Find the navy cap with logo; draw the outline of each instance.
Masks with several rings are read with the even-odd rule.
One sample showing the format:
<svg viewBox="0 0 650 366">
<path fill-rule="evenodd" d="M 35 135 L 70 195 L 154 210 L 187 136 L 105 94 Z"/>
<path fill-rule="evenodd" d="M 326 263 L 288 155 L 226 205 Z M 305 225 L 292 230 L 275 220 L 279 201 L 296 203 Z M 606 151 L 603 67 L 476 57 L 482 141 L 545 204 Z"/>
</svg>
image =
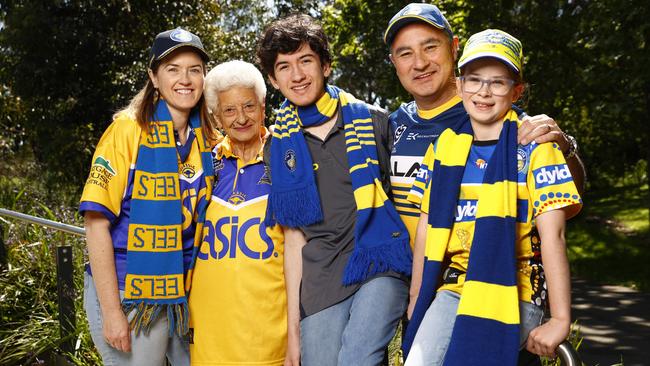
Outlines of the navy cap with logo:
<svg viewBox="0 0 650 366">
<path fill-rule="evenodd" d="M 154 62 L 161 60 L 175 50 L 181 47 L 193 47 L 205 62 L 209 61 L 209 55 L 205 50 L 199 37 L 192 33 L 179 27 L 175 29 L 162 32 L 157 35 L 153 43 L 150 54 L 149 68 L 151 68 Z"/>
<path fill-rule="evenodd" d="M 384 35 L 384 42 L 390 46 L 400 29 L 407 25 L 419 22 L 428 24 L 446 32 L 450 38 L 450 39 L 454 37 L 450 25 L 442 13 L 435 5 L 420 3 L 410 3 L 393 16 L 389 23 Z"/>
</svg>

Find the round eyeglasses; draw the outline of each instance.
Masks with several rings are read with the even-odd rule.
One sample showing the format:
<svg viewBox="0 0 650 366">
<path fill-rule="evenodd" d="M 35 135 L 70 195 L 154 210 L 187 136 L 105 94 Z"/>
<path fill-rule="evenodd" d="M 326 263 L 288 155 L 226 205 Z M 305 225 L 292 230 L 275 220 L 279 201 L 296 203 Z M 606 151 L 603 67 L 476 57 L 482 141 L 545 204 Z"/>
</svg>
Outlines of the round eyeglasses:
<svg viewBox="0 0 650 366">
<path fill-rule="evenodd" d="M 460 78 L 463 92 L 474 94 L 480 91 L 486 84 L 488 92 L 495 96 L 504 96 L 509 93 L 516 81 L 509 79 L 502 78 L 496 79 L 484 79 L 474 76 L 461 76 Z"/>
</svg>

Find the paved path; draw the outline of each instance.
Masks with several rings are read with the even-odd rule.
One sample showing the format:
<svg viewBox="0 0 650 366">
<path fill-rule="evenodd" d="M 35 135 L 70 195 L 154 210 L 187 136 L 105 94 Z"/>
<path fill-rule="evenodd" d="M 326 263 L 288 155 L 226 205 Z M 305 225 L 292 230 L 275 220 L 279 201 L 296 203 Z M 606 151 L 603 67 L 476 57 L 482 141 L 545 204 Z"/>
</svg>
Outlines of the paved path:
<svg viewBox="0 0 650 366">
<path fill-rule="evenodd" d="M 650 294 L 642 293 L 626 287 L 606 285 L 595 285 L 579 279 L 573 278 L 572 313 L 573 319 L 577 319 L 584 340 L 579 352 L 586 365 L 610 366 L 619 363 L 622 357 L 624 366 L 633 366 L 650 365 Z"/>
</svg>

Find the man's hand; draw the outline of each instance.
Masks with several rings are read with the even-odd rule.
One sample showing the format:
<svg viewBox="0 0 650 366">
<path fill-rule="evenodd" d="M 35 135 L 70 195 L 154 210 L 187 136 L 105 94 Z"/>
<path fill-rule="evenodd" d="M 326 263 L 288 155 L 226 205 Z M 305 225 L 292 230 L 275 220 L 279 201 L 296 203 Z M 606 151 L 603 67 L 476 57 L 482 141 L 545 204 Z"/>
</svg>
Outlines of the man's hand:
<svg viewBox="0 0 650 366">
<path fill-rule="evenodd" d="M 121 309 L 117 309 L 104 316 L 103 317 L 103 334 L 105 339 L 110 346 L 122 352 L 131 352 L 130 330 L 128 321 L 126 316 Z"/>
<path fill-rule="evenodd" d="M 539 144 L 552 141 L 557 143 L 563 153 L 567 153 L 569 149 L 569 142 L 553 118 L 543 114 L 541 115 L 523 117 L 522 124 L 518 130 L 518 143 L 525 145 L 529 143 L 533 140 Z"/>
</svg>

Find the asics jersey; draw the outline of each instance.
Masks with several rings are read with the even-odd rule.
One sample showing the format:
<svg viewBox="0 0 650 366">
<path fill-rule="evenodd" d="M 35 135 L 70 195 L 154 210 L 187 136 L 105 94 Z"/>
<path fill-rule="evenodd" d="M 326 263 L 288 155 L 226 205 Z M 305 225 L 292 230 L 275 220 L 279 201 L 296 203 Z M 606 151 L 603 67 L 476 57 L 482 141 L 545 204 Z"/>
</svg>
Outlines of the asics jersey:
<svg viewBox="0 0 650 366">
<path fill-rule="evenodd" d="M 189 300 L 191 336 L 190 350 L 192 365 L 282 365 L 285 357 L 287 337 L 287 308 L 283 264 L 284 236 L 280 226 L 266 227 L 264 222 L 270 185 L 269 173 L 262 160 L 261 152 L 253 161 L 246 163 L 233 154 L 229 144 L 231 140 L 227 138 L 213 150 L 216 180 L 212 198 L 208 208 L 201 246 L 197 257 Z"/>
<path fill-rule="evenodd" d="M 395 207 L 406 226 L 410 236 L 411 248 L 413 246 L 417 224 L 420 212 L 418 205 L 406 200 L 420 167 L 420 165 L 430 143 L 438 137 L 444 129 L 457 122 L 461 121 L 466 114 L 460 98 L 455 96 L 443 105 L 432 110 L 426 111 L 419 111 L 414 101 L 407 104 L 402 104 L 399 109 L 391 114 L 389 118 L 391 132 L 395 135 L 390 159 L 391 165 L 391 185 Z"/>
</svg>

